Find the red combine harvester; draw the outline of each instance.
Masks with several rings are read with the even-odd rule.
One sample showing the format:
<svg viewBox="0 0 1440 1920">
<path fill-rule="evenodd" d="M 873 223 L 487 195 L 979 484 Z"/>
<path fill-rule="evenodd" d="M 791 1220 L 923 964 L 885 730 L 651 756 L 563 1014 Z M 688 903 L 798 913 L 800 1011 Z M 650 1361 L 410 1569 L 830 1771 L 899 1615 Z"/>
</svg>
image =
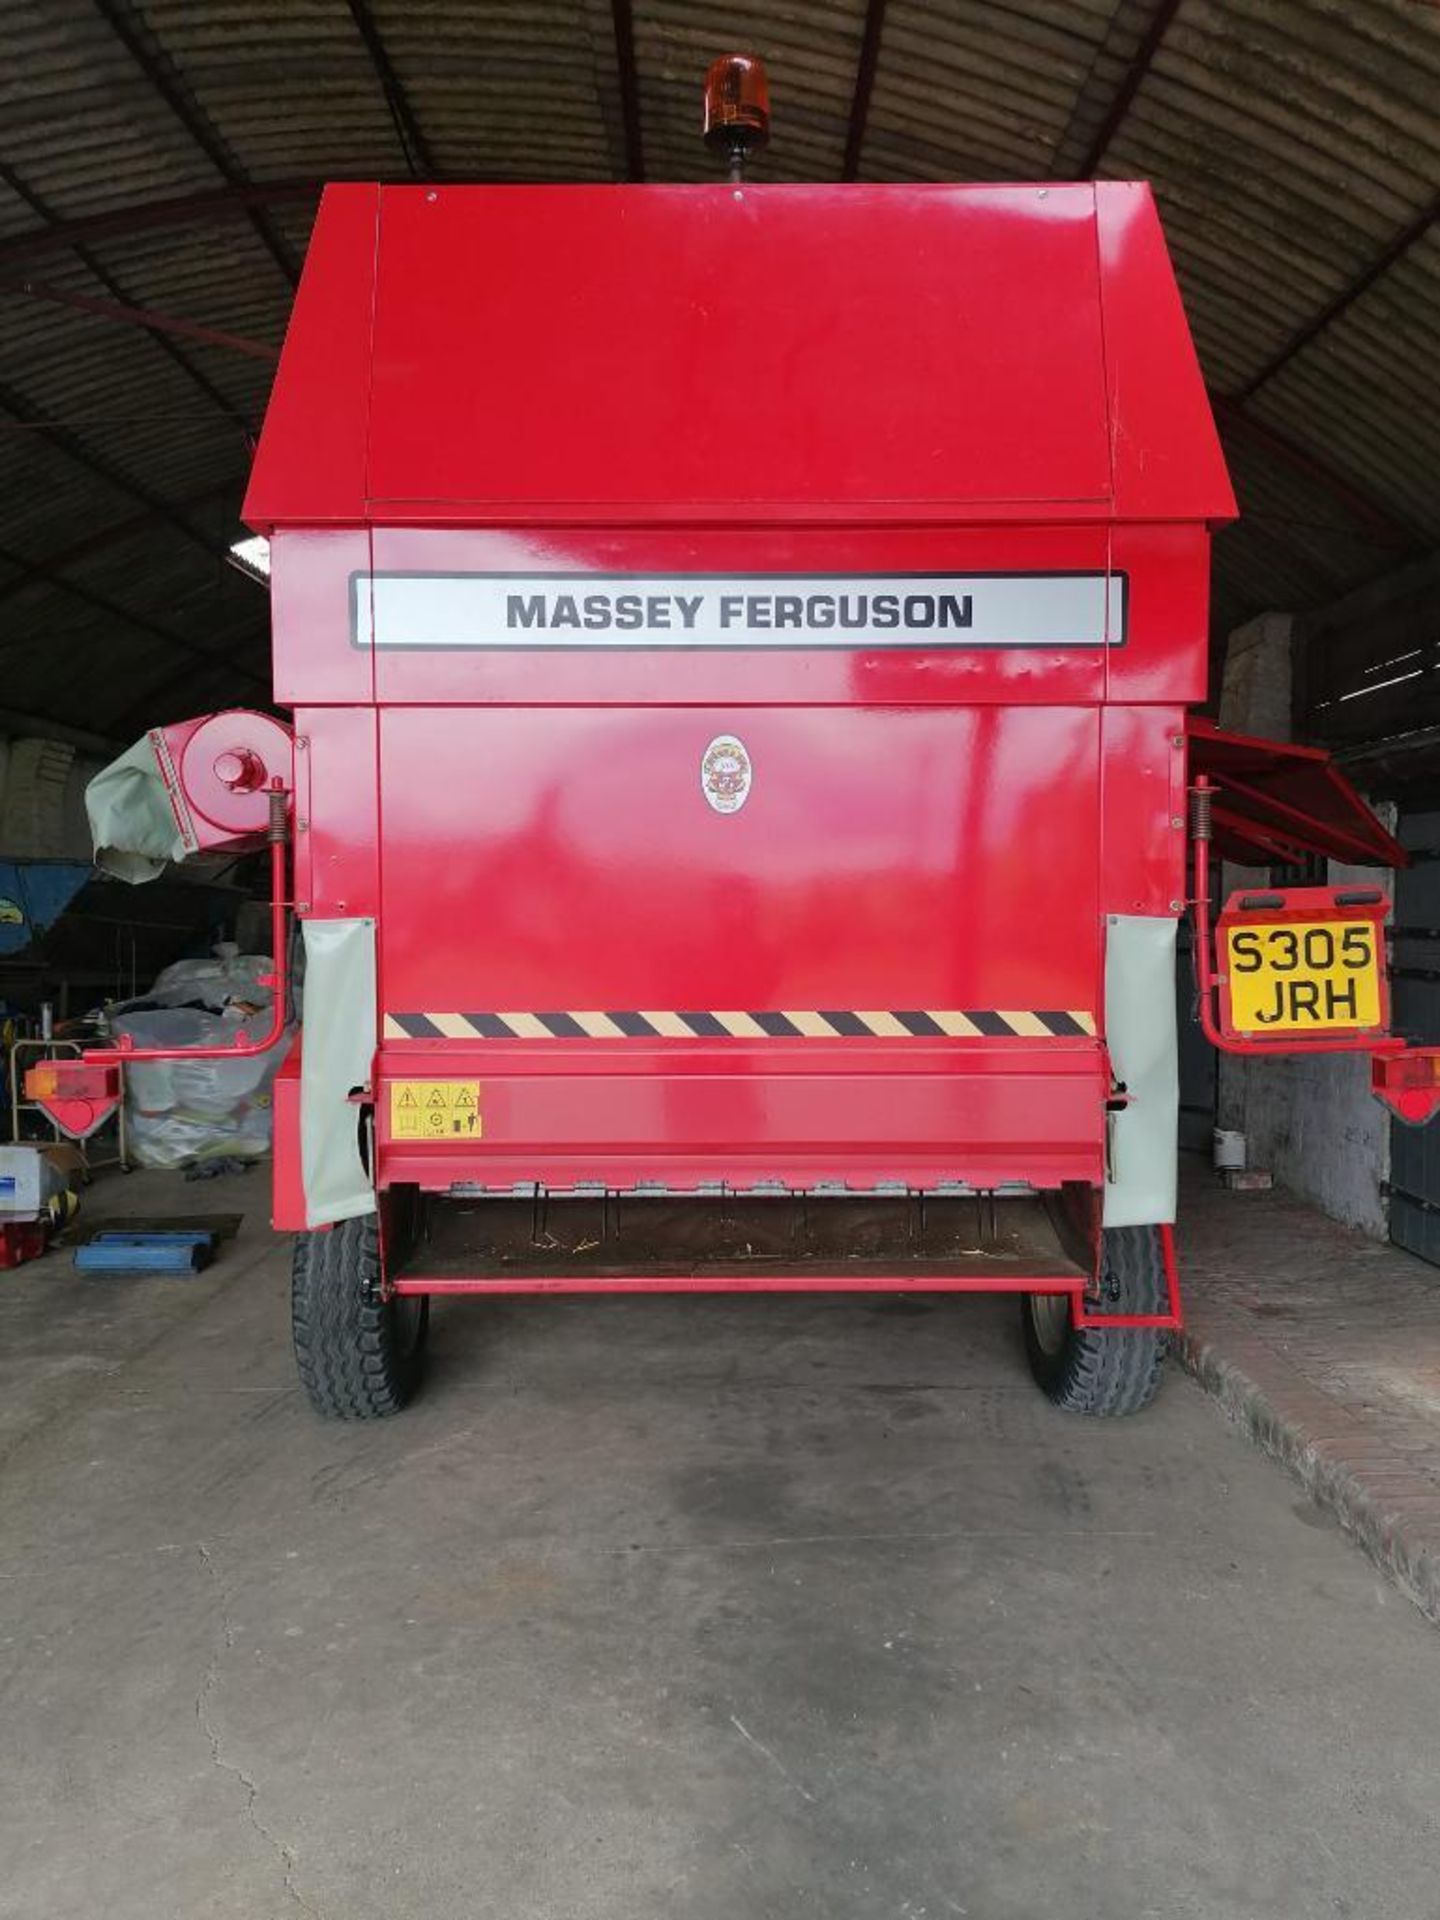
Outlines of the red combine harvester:
<svg viewBox="0 0 1440 1920">
<path fill-rule="evenodd" d="M 1020 1295 L 1033 1373 L 1057 1403 L 1093 1413 L 1131 1412 L 1150 1399 L 1180 1307 L 1175 1252 L 1178 920 L 1194 901 L 1202 1019 L 1216 1044 L 1251 1052 L 1346 1048 L 1374 1055 L 1377 1091 L 1416 1121 L 1436 1105 L 1435 1058 L 1388 1036 L 1383 895 L 1368 887 L 1240 892 L 1210 932 L 1209 853 L 1268 863 L 1315 851 L 1394 865 L 1405 857 L 1322 754 L 1226 736 L 1186 718 L 1206 692 L 1209 533 L 1235 506 L 1152 199 L 1145 185 L 758 187 L 738 178 L 759 107 L 712 95 L 712 132 L 733 150 L 730 182 L 698 187 L 330 187 L 322 201 L 244 511 L 271 544 L 276 699 L 294 719 L 227 713 L 157 732 L 128 758 L 138 803 L 159 800 L 147 852 L 272 844 L 280 1034 L 292 908 L 305 947 L 303 1036 L 276 1081 L 275 1227 L 295 1233 L 294 1328 L 301 1378 L 322 1413 L 367 1417 L 397 1410 L 416 1385 L 431 1296 L 551 1291 L 1004 1290 Z M 118 1096 L 121 1049 L 36 1069 L 30 1087 L 73 1132 L 88 1131 Z"/>
</svg>

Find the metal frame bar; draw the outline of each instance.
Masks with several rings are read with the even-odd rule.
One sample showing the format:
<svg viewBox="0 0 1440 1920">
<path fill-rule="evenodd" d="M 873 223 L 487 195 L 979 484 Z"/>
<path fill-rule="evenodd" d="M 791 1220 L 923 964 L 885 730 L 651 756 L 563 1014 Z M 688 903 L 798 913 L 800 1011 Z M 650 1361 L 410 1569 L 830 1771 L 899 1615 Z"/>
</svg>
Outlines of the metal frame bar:
<svg viewBox="0 0 1440 1920">
<path fill-rule="evenodd" d="M 857 177 L 867 129 L 868 118 L 888 0 L 868 0 L 841 173 L 842 181 L 854 181 Z"/>
<path fill-rule="evenodd" d="M 56 552 L 49 553 L 37 561 L 15 561 L 20 570 L 17 579 L 0 582 L 0 602 L 26 590 L 36 572 L 51 577 L 69 566 L 126 539 L 150 526 L 160 516 L 154 508 L 147 509 L 110 524 Z M 236 480 L 212 487 L 174 503 L 177 510 L 184 512 L 221 502 L 242 490 L 244 481 Z"/>
<path fill-rule="evenodd" d="M 1401 525 L 1391 514 L 1317 456 L 1246 412 L 1240 398 L 1211 391 L 1210 402 L 1223 435 L 1249 440 L 1260 451 L 1317 485 L 1349 513 L 1377 544 L 1402 554 L 1415 554 L 1426 544 L 1420 532 Z"/>
<path fill-rule="evenodd" d="M 218 652 L 212 651 L 178 633 L 126 608 L 103 595 L 40 564 L 31 562 L 0 547 L 0 562 L 14 567 L 24 575 L 22 585 L 41 583 L 81 601 L 112 618 L 120 621 L 209 666 L 230 668 L 236 675 L 269 692 L 270 676 L 242 666 Z"/>
<path fill-rule="evenodd" d="M 231 414 L 231 403 L 209 378 L 171 338 L 156 333 L 157 344 L 207 399 L 222 413 Z M 56 221 L 52 208 L 9 166 L 0 161 L 0 179 L 47 225 L 54 226 Z M 89 247 L 77 243 L 75 249 L 78 259 L 113 299 L 124 301 L 124 290 Z M 254 435 L 253 423 L 242 415 L 242 422 L 247 433 Z"/>
<path fill-rule="evenodd" d="M 1298 865 L 1308 857 L 1328 855 L 1328 847 L 1317 840 L 1286 836 L 1279 827 L 1262 827 L 1245 815 L 1226 808 L 1217 801 L 1213 809 L 1213 819 L 1216 825 L 1225 827 L 1233 837 L 1246 843 L 1248 850 L 1262 852 L 1281 864 Z M 1266 864 L 1262 862 L 1242 861 L 1241 864 Z"/>
<path fill-rule="evenodd" d="M 130 742 L 152 726 L 193 713 L 197 707 L 204 710 L 232 705 L 235 697 L 226 676 L 238 673 L 257 690 L 256 706 L 274 712 L 272 680 L 268 673 L 256 668 L 235 666 L 228 641 L 225 650 L 206 651 L 201 669 L 167 673 L 110 724 Z M 178 712 L 167 704 L 173 692 L 184 687 L 186 696 Z M 258 622 L 252 631 L 256 641 L 266 639 L 266 627 Z"/>
<path fill-rule="evenodd" d="M 626 160 L 626 178 L 638 184 L 646 178 L 631 0 L 612 0 L 611 10 Z"/>
<path fill-rule="evenodd" d="M 1227 772 L 1223 780 L 1224 791 L 1242 795 L 1283 816 L 1284 820 L 1304 828 L 1312 826 L 1314 818 L 1301 809 L 1270 794 L 1262 787 Z M 1340 841 L 1356 855 L 1355 864 L 1379 865 L 1378 851 L 1374 843 L 1328 821 L 1323 823 L 1325 833 L 1331 841 Z M 1288 837 L 1283 823 L 1273 827 L 1278 837 Z M 1316 848 L 1317 853 L 1329 850 L 1323 845 Z"/>
<path fill-rule="evenodd" d="M 272 991 L 271 1018 L 266 1032 L 256 1040 L 238 1032 L 227 1044 L 180 1047 L 137 1046 L 123 1034 L 114 1046 L 88 1048 L 80 1055 L 84 1070 L 113 1066 L 123 1068 L 128 1064 L 151 1061 L 248 1058 L 273 1050 L 285 1037 L 289 1015 L 290 977 L 288 914 L 293 903 L 288 890 L 289 809 L 292 796 L 277 777 L 271 784 L 269 796 L 270 911 L 273 954 L 272 972 L 258 979 Z M 64 1097 L 63 1083 L 56 1091 Z"/>
<path fill-rule="evenodd" d="M 102 456 L 91 451 L 70 429 L 38 412 L 25 398 L 7 384 L 0 382 L 0 407 L 22 425 L 46 430 L 53 443 L 78 465 L 86 469 L 119 493 L 140 502 L 158 518 L 163 519 L 211 556 L 222 557 L 227 550 L 226 543 L 208 538 L 189 522 L 183 513 Z"/>
<path fill-rule="evenodd" d="M 211 629 L 220 644 L 205 648 L 199 669 L 165 672 L 110 724 L 130 742 L 156 724 L 235 704 L 236 697 L 227 676 L 239 673 L 255 690 L 248 703 L 283 718 L 274 707 L 273 680 L 267 644 L 269 639 L 268 600 L 242 590 L 230 606 L 243 608 L 240 617 Z M 238 647 L 253 645 L 264 666 L 237 666 L 234 657 Z M 183 688 L 186 695 L 178 712 L 165 706 L 173 691 Z"/>
<path fill-rule="evenodd" d="M 1124 73 L 1101 123 L 1077 170 L 1077 177 L 1084 179 L 1093 177 L 1103 160 L 1153 62 L 1166 33 L 1178 10 L 1180 0 L 1160 0 L 1149 25 Z"/>
<path fill-rule="evenodd" d="M 433 177 L 436 171 L 433 153 L 419 124 L 406 90 L 392 62 L 367 0 L 347 0 L 348 8 L 374 68 L 406 162 L 412 176 Z"/>
<path fill-rule="evenodd" d="M 1396 232 L 1375 259 L 1304 324 L 1240 389 L 1236 398 L 1247 401 L 1371 289 L 1440 219 L 1440 191 L 1404 226 Z"/>
<path fill-rule="evenodd" d="M 288 180 L 266 183 L 243 182 L 159 200 L 135 202 L 104 213 L 61 220 L 0 239 L 0 262 L 12 262 L 42 253 L 164 228 L 203 225 L 248 216 L 258 209 L 301 202 L 318 197 L 325 182 L 316 179 Z"/>
<path fill-rule="evenodd" d="M 686 1276 L 629 1275 L 587 1280 L 571 1276 L 481 1277 L 428 1277 L 418 1274 L 390 1281 L 386 1297 L 425 1295 L 551 1293 L 589 1294 L 618 1293 L 872 1292 L 1033 1293 L 1080 1296 L 1086 1282 L 1027 1277 L 994 1278 L 978 1276 L 955 1279 L 931 1277 L 827 1275 Z M 1119 1316 L 1110 1316 L 1106 1324 L 1120 1325 Z"/>
<path fill-rule="evenodd" d="M 228 349 L 273 365 L 278 361 L 278 350 L 258 341 L 153 309 L 117 300 L 102 299 L 28 280 L 0 283 L 0 293 L 18 294 L 76 310 L 98 318 L 133 326 L 161 335 L 173 335 Z"/>
<path fill-rule="evenodd" d="M 151 49 L 146 30 L 137 18 L 129 0 L 93 0 L 98 11 L 135 62 L 150 87 L 169 108 L 194 143 L 231 187 L 242 188 L 250 183 L 213 126 L 169 69 L 166 59 Z M 298 285 L 299 267 L 260 206 L 248 207 L 247 215 L 258 237 L 291 287 Z"/>
</svg>

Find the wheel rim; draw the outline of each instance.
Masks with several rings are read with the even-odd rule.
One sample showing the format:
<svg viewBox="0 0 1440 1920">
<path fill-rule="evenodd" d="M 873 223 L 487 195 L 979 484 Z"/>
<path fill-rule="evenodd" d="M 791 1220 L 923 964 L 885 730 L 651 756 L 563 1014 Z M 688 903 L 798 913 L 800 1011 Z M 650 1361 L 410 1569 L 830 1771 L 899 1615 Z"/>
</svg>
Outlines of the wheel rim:
<svg viewBox="0 0 1440 1920">
<path fill-rule="evenodd" d="M 1026 1304 L 1037 1345 L 1048 1356 L 1054 1356 L 1061 1351 L 1070 1330 L 1071 1317 L 1069 1295 L 1061 1294 L 1028 1294 Z"/>
</svg>

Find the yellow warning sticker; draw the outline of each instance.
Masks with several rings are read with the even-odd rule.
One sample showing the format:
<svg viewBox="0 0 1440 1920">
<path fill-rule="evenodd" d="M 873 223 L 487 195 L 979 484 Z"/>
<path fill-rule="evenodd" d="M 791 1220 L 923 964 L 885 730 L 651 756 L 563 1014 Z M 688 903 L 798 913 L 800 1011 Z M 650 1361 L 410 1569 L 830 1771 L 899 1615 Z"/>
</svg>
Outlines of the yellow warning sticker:
<svg viewBox="0 0 1440 1920">
<path fill-rule="evenodd" d="M 392 1138 L 399 1140 L 481 1138 L 480 1085 L 477 1081 L 404 1081 L 390 1083 L 390 1129 Z"/>
</svg>

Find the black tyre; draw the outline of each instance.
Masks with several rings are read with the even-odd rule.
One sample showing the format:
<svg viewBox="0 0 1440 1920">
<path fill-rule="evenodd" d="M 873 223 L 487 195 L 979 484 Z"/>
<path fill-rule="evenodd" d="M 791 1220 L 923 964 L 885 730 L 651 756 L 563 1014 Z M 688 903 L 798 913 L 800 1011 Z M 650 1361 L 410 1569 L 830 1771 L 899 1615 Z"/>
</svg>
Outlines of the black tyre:
<svg viewBox="0 0 1440 1920">
<path fill-rule="evenodd" d="M 1065 1409 L 1093 1415 L 1119 1416 L 1137 1413 L 1149 1404 L 1158 1389 L 1169 1342 L 1167 1333 L 1148 1329 L 1076 1329 L 1071 1325 L 1069 1297 L 1061 1295 L 1026 1295 L 1022 1302 L 1024 1336 L 1032 1375 L 1053 1403 Z M 1102 1305 L 1115 1313 L 1163 1312 L 1169 1300 L 1158 1228 L 1139 1226 L 1108 1229 L 1103 1236 Z"/>
<path fill-rule="evenodd" d="M 298 1373 L 313 1406 L 324 1417 L 347 1419 L 381 1418 L 398 1412 L 414 1394 L 422 1372 L 429 1303 L 428 1298 L 381 1299 L 381 1266 L 377 1217 L 372 1214 L 296 1236 L 292 1270 L 292 1330 Z"/>
</svg>

